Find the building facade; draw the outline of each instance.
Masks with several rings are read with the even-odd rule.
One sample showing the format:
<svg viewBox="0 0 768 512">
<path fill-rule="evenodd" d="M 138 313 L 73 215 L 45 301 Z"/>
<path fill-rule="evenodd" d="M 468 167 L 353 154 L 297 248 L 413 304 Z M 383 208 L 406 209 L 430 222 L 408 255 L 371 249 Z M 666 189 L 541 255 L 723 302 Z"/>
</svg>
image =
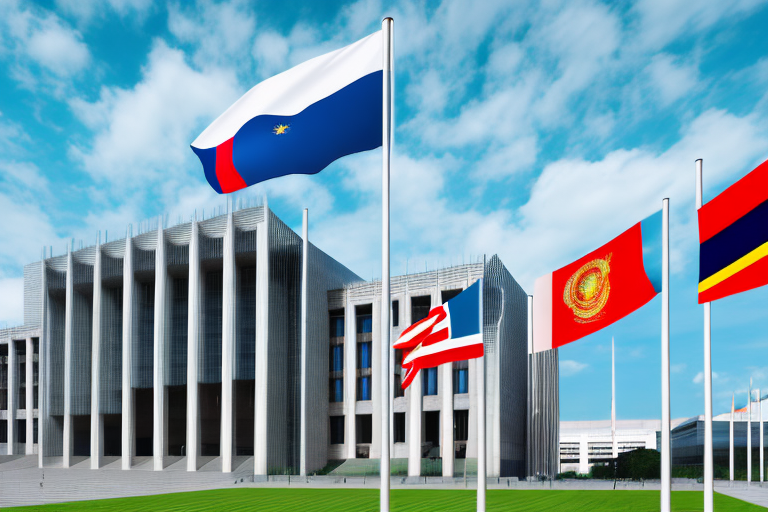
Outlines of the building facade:
<svg viewBox="0 0 768 512">
<path fill-rule="evenodd" d="M 560 472 L 568 472 L 572 471 L 582 474 L 588 474 L 594 464 L 604 464 L 613 460 L 613 444 L 611 420 L 597 420 L 595 421 L 563 421 L 560 425 Z M 660 430 L 661 424 L 660 420 L 616 420 L 616 431 L 617 454 L 643 448 L 648 449 L 657 449 L 657 434 Z"/>
<path fill-rule="evenodd" d="M 313 473 L 335 459 L 378 458 L 380 433 L 380 281 L 366 282 L 311 244 L 306 244 L 264 205 L 168 227 L 159 218 L 155 225 L 143 225 L 137 234 L 49 257 L 25 267 L 24 294 L 25 326 L 0 332 L 0 454 L 37 454 L 40 466 L 68 467 L 87 458 L 93 470 L 115 463 L 126 470 L 149 461 L 156 471 L 178 462 L 192 472 L 216 458 L 225 473 L 252 457 L 255 475 Z M 392 337 L 484 275 L 484 333 L 486 361 L 488 476 L 526 476 L 531 460 L 529 411 L 533 398 L 527 342 L 527 296 L 496 256 L 487 262 L 392 279 Z M 465 361 L 425 371 L 404 394 L 400 392 L 398 354 L 393 353 L 388 385 L 393 386 L 391 457 L 408 459 L 408 475 L 419 475 L 422 458 L 440 459 L 445 476 L 452 476 L 455 459 L 477 457 L 474 384 L 481 374 L 476 361 Z M 557 389 L 557 365 L 539 378 L 549 393 Z M 557 430 L 557 413 L 551 406 L 550 429 Z M 305 255 L 308 271 L 303 289 L 302 265 Z M 302 293 L 308 307 L 302 312 Z"/>
</svg>

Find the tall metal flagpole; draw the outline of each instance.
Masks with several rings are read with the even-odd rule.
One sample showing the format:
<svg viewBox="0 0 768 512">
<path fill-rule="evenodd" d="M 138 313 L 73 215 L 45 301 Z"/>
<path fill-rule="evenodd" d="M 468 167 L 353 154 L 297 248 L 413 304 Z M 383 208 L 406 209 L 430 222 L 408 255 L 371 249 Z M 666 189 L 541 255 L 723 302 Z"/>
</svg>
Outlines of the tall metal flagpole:
<svg viewBox="0 0 768 512">
<path fill-rule="evenodd" d="M 749 392 L 748 396 L 747 409 L 747 426 L 748 424 L 747 433 L 747 479 L 748 485 L 751 485 L 752 477 L 752 455 L 751 422 L 752 416 L 751 412 L 752 394 L 752 379 L 750 376 Z"/>
<path fill-rule="evenodd" d="M 735 404 L 735 393 L 732 396 L 732 405 L 730 419 L 729 438 L 729 471 L 730 481 L 734 481 L 734 426 Z"/>
<path fill-rule="evenodd" d="M 486 488 L 487 484 L 486 475 L 487 468 L 486 463 L 486 393 L 485 389 L 486 383 L 486 364 L 485 347 L 484 349 L 484 355 L 479 358 L 480 374 L 477 379 L 478 391 L 478 405 L 477 409 L 478 419 L 478 455 L 477 459 L 478 467 L 477 498 L 477 512 L 486 512 Z M 483 277 L 481 281 L 480 302 L 480 325 L 481 337 L 484 332 L 483 325 L 483 291 L 485 271 L 485 254 L 483 257 Z"/>
<path fill-rule="evenodd" d="M 301 329 L 300 334 L 301 340 L 301 411 L 300 434 L 300 476 L 306 476 L 307 472 L 307 424 L 308 419 L 307 410 L 307 391 L 306 387 L 307 357 L 307 317 L 308 297 L 307 293 L 308 277 L 308 208 L 303 209 L 302 236 L 303 241 L 302 260 L 301 299 Z"/>
<path fill-rule="evenodd" d="M 712 372 L 711 349 L 711 302 L 703 303 L 704 311 L 704 367 L 703 371 L 704 377 L 704 457 L 704 512 L 713 512 L 713 495 L 714 491 L 713 476 L 713 426 L 712 397 Z M 698 158 L 695 162 L 696 174 L 696 207 L 698 211 L 703 205 L 703 174 L 702 170 L 703 160 Z"/>
<path fill-rule="evenodd" d="M 618 449 L 616 437 L 616 414 L 615 391 L 615 353 L 614 338 L 612 335 L 612 390 L 611 413 L 611 425 L 612 447 L 612 458 L 615 460 L 618 456 Z"/>
<path fill-rule="evenodd" d="M 394 74 L 393 65 L 393 18 L 387 17 L 382 20 L 383 90 L 382 163 L 382 289 L 381 312 L 381 387 L 382 392 L 381 401 L 382 412 L 381 419 L 380 498 L 380 511 L 388 512 L 390 503 L 390 417 L 389 398 L 390 394 L 389 375 L 391 343 L 390 336 L 390 309 L 391 305 L 390 290 L 390 211 L 390 166 L 391 150 L 393 78 Z"/>
<path fill-rule="evenodd" d="M 671 486 L 670 413 L 670 368 L 669 325 L 669 198 L 664 198 L 663 205 L 662 245 L 663 250 L 662 257 L 662 298 L 661 327 L 661 400 L 662 404 L 661 427 L 661 512 L 670 512 Z"/>
<path fill-rule="evenodd" d="M 763 466 L 763 408 L 763 401 L 760 397 L 760 388 L 758 388 L 757 393 L 757 412 L 760 416 L 760 483 L 763 483 L 763 478 L 765 475 L 765 469 Z"/>
</svg>

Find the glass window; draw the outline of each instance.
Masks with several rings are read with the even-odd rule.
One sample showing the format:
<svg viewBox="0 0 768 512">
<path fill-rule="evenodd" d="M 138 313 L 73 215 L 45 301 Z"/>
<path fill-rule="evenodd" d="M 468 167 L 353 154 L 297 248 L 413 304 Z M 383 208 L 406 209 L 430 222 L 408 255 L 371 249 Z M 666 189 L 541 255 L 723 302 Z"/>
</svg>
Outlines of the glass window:
<svg viewBox="0 0 768 512">
<path fill-rule="evenodd" d="M 367 414 L 356 415 L 356 442 L 359 444 L 368 444 L 372 443 L 372 415 Z"/>
<path fill-rule="evenodd" d="M 330 416 L 330 428 L 331 444 L 344 444 L 344 416 Z"/>
<path fill-rule="evenodd" d="M 344 315 L 343 310 L 336 310 L 330 312 L 329 320 L 330 330 L 330 337 L 344 337 Z"/>
<path fill-rule="evenodd" d="M 371 342 L 366 342 L 362 343 L 358 343 L 358 352 L 357 356 L 358 366 L 359 369 L 371 368 L 372 364 L 372 346 Z"/>
<path fill-rule="evenodd" d="M 431 296 L 425 296 L 411 297 L 411 323 L 413 324 L 427 317 L 429 313 L 431 305 Z"/>
<path fill-rule="evenodd" d="M 437 368 L 428 368 L 423 370 L 422 385 L 423 396 L 430 396 L 438 394 L 437 385 Z"/>
<path fill-rule="evenodd" d="M 399 300 L 394 300 L 392 303 L 392 326 L 394 327 L 398 327 L 399 325 Z"/>
<path fill-rule="evenodd" d="M 454 437 L 455 441 L 468 441 L 468 410 L 455 410 L 454 413 Z"/>
<path fill-rule="evenodd" d="M 331 378 L 329 384 L 330 397 L 329 398 L 330 402 L 343 402 L 343 378 Z"/>
<path fill-rule="evenodd" d="M 442 303 L 444 303 L 450 300 L 461 293 L 464 290 L 460 289 L 455 289 L 451 290 L 443 290 L 441 293 L 441 299 Z"/>
<path fill-rule="evenodd" d="M 357 383 L 357 401 L 367 400 L 371 400 L 371 376 L 365 376 L 363 377 L 359 377 Z"/>
<path fill-rule="evenodd" d="M 337 345 L 331 346 L 330 361 L 330 372 L 343 371 L 343 345 Z"/>
<path fill-rule="evenodd" d="M 372 333 L 372 315 L 368 314 L 369 315 L 361 315 L 357 317 L 357 334 L 368 333 Z"/>
<path fill-rule="evenodd" d="M 402 442 L 404 443 L 406 440 L 406 434 L 405 413 L 403 412 L 401 413 L 394 413 L 394 423 L 393 427 L 394 441 L 395 443 Z"/>
<path fill-rule="evenodd" d="M 461 394 L 468 393 L 468 363 L 465 359 L 464 361 L 458 361 L 453 363 L 453 390 L 454 394 Z"/>
</svg>

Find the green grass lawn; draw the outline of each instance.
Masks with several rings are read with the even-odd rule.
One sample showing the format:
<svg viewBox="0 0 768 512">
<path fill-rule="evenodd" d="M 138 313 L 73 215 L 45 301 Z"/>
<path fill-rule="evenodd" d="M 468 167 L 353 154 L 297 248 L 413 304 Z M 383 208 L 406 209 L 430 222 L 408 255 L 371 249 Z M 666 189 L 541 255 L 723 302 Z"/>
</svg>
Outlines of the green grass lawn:
<svg viewBox="0 0 768 512">
<path fill-rule="evenodd" d="M 181 493 L 141 497 L 114 499 L 17 508 L 12 510 L 71 511 L 247 511 L 279 511 L 294 510 L 302 512 L 351 510 L 358 511 L 378 511 L 379 492 L 375 489 L 296 489 L 274 488 L 242 488 Z M 659 510 L 659 491 L 575 491 L 541 490 L 489 490 L 487 496 L 487 510 L 526 511 L 642 512 Z M 398 511 L 475 511 L 476 492 L 471 490 L 393 490 L 391 496 L 391 510 Z M 701 511 L 703 507 L 702 492 L 672 492 L 672 510 L 678 512 Z M 715 493 L 715 508 L 718 512 L 731 511 L 758 511 L 764 508 Z"/>
</svg>

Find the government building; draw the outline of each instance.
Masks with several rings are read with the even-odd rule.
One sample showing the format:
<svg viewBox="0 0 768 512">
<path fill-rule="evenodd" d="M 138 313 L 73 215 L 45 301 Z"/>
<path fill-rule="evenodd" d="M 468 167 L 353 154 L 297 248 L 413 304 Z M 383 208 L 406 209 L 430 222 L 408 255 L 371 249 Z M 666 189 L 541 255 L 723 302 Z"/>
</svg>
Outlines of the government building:
<svg viewBox="0 0 768 512">
<path fill-rule="evenodd" d="M 40 468 L 136 469 L 197 471 L 205 466 L 226 473 L 251 463 L 256 481 L 272 475 L 310 475 L 343 466 L 354 473 L 355 465 L 380 457 L 381 421 L 381 386 L 390 385 L 390 448 L 394 473 L 409 477 L 459 475 L 477 456 L 477 385 L 482 375 L 481 359 L 462 361 L 423 371 L 405 392 L 400 388 L 400 352 L 392 350 L 387 378 L 380 374 L 381 281 L 366 281 L 292 231 L 266 205 L 239 209 L 169 227 L 164 219 L 142 224 L 136 233 L 75 250 L 74 242 L 62 256 L 43 250 L 43 259 L 24 267 L 24 326 L 0 330 L 0 454 L 36 456 Z M 532 355 L 530 345 L 529 298 L 496 255 L 486 261 L 391 278 L 391 339 L 483 276 L 486 401 L 487 471 L 489 477 L 555 477 L 559 463 L 558 351 Z"/>
</svg>

